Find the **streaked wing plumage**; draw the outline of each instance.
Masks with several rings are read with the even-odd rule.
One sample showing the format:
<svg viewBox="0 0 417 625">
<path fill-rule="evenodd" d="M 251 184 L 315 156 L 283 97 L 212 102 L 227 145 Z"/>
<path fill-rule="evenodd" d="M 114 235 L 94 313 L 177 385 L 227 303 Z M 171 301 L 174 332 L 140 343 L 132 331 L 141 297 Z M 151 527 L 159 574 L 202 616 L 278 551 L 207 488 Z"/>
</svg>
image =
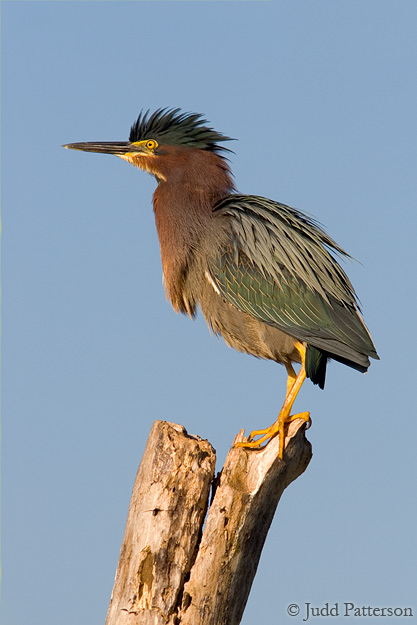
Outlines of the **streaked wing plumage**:
<svg viewBox="0 0 417 625">
<path fill-rule="evenodd" d="M 369 365 L 368 355 L 376 356 L 372 341 L 359 313 L 356 295 L 348 278 L 332 254 L 348 256 L 322 229 L 316 222 L 290 207 L 256 196 L 232 195 L 217 205 L 215 210 L 219 218 L 227 217 L 230 235 L 229 245 L 209 261 L 211 276 L 222 296 L 239 309 L 282 330 L 298 339 L 327 352 L 330 357 L 335 357 L 364 369 Z"/>
</svg>

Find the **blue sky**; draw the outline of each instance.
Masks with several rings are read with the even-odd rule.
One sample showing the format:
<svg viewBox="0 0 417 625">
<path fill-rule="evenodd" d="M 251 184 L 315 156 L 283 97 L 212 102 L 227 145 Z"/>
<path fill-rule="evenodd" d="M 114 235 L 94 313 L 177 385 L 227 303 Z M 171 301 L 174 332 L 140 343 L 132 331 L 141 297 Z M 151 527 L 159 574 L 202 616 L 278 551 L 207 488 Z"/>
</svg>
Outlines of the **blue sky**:
<svg viewBox="0 0 417 625">
<path fill-rule="evenodd" d="M 296 402 L 298 410 L 310 410 L 314 426 L 307 432 L 315 453 L 308 469 L 284 494 L 268 537 L 242 624 L 301 622 L 301 617 L 287 616 L 287 604 L 353 602 L 362 605 L 417 608 L 415 409 L 416 214 L 417 6 L 414 1 L 357 0 L 295 0 L 263 2 L 2 2 L 2 388 L 2 593 L 0 621 L 8 625 L 103 623 L 108 606 L 134 478 L 153 420 L 164 419 L 183 424 L 190 432 L 209 439 L 217 450 L 219 470 L 237 430 L 268 426 L 275 418 L 285 392 L 284 368 L 236 353 L 210 335 L 202 318 L 194 322 L 175 314 L 165 300 L 151 201 L 155 180 L 113 157 L 62 150 L 62 143 L 93 140 L 125 140 L 140 110 L 166 106 L 204 113 L 216 129 L 237 139 L 231 161 L 240 192 L 264 195 L 313 214 L 357 261 L 345 265 L 359 295 L 366 319 L 381 357 L 365 376 L 336 363 L 330 365 L 324 393 L 307 382 Z M 338 621 L 316 616 L 314 624 Z"/>
</svg>

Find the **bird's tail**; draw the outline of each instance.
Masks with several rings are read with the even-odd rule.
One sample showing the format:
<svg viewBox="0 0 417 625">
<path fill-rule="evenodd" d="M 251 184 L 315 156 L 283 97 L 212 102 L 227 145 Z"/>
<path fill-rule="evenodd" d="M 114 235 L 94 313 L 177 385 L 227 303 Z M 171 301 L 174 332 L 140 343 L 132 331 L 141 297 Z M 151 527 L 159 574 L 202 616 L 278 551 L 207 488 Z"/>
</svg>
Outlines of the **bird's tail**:
<svg viewBox="0 0 417 625">
<path fill-rule="evenodd" d="M 328 360 L 332 359 L 359 371 L 365 373 L 369 366 L 369 359 L 363 354 L 364 361 L 368 364 L 362 364 L 341 356 L 320 349 L 309 344 L 307 344 L 305 364 L 306 376 L 315 384 L 319 385 L 322 390 L 325 384 L 326 369 Z"/>
<path fill-rule="evenodd" d="M 305 363 L 306 375 L 313 383 L 319 385 L 320 389 L 324 389 L 328 354 L 321 350 L 309 344 L 307 346 Z"/>
</svg>

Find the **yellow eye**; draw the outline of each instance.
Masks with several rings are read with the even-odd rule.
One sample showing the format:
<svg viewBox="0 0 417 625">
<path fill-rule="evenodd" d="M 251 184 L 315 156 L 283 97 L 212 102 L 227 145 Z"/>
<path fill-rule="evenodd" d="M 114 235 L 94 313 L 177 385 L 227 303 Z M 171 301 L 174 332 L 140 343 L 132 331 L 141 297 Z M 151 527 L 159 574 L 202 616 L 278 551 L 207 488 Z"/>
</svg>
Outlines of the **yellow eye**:
<svg viewBox="0 0 417 625">
<path fill-rule="evenodd" d="M 154 140 L 150 140 L 146 142 L 146 148 L 150 150 L 153 150 L 157 148 L 158 147 L 158 143 Z"/>
</svg>

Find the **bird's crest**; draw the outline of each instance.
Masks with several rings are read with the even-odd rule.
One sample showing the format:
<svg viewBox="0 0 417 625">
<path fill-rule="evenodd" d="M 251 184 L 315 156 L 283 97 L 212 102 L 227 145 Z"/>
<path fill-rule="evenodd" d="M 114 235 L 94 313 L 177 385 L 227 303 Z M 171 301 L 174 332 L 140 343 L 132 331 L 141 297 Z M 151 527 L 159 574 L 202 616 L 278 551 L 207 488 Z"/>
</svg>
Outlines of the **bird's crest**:
<svg viewBox="0 0 417 625">
<path fill-rule="evenodd" d="M 129 138 L 130 142 L 136 142 L 148 139 L 156 139 L 160 144 L 190 147 L 216 152 L 224 151 L 231 152 L 228 148 L 221 146 L 218 142 L 234 140 L 205 125 L 207 121 L 202 115 L 194 113 L 181 113 L 179 108 L 172 109 L 162 108 L 150 114 L 149 110 L 145 112 L 141 112 L 136 122 L 132 125 Z"/>
</svg>

